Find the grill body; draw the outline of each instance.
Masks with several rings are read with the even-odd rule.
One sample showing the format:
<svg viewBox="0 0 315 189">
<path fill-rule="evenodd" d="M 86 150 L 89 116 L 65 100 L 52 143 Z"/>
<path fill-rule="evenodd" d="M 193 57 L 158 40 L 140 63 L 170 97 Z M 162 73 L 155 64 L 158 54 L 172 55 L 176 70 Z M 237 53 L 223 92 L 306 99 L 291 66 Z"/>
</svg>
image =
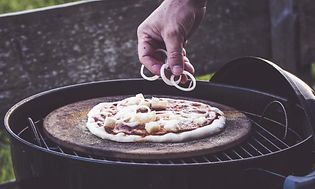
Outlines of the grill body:
<svg viewBox="0 0 315 189">
<path fill-rule="evenodd" d="M 253 185 L 257 188 L 266 188 L 266 182 L 259 183 L 259 177 L 250 178 L 262 170 L 274 171 L 285 175 L 292 174 L 302 175 L 308 172 L 311 164 L 311 158 L 312 133 L 307 127 L 304 109 L 298 104 L 291 104 L 288 99 L 261 91 L 227 85 L 204 82 L 198 82 L 196 90 L 190 93 L 182 93 L 158 81 L 154 83 L 136 79 L 134 80 L 122 80 L 92 83 L 70 86 L 49 91 L 27 98 L 11 108 L 6 117 L 5 124 L 11 138 L 13 163 L 17 180 L 22 186 L 37 188 L 102 188 L 106 187 L 117 188 L 222 188 L 249 188 Z M 223 152 L 207 156 L 183 159 L 146 161 L 111 159 L 75 152 L 53 144 L 41 134 L 41 119 L 53 110 L 66 104 L 78 101 L 105 96 L 126 95 L 133 95 L 141 92 L 145 94 L 160 95 L 185 96 L 214 101 L 234 107 L 243 112 L 252 119 L 254 130 L 250 139 L 241 145 Z M 31 118 L 40 135 L 41 144 L 37 142 L 30 126 L 29 118 Z M 285 126 L 284 111 L 289 115 L 289 121 Z M 275 188 L 279 186 L 269 182 L 270 188 Z"/>
</svg>

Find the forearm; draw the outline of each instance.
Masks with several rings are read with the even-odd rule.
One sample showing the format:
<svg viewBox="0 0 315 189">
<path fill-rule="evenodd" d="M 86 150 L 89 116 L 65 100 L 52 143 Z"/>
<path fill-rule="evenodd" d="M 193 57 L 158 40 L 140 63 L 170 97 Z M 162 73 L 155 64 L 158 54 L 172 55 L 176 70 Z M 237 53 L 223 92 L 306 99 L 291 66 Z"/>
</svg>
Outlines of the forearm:
<svg viewBox="0 0 315 189">
<path fill-rule="evenodd" d="M 181 0 L 184 2 L 190 2 L 202 7 L 206 7 L 207 3 L 207 0 Z M 167 1 L 168 0 L 158 0 L 158 1 L 160 5 L 163 1 Z M 174 0 L 170 0 L 168 1 L 173 1 Z"/>
<path fill-rule="evenodd" d="M 142 23 L 139 26 L 137 30 L 138 40 L 138 50 L 140 62 L 154 74 L 159 76 L 161 66 L 163 63 L 154 56 L 155 50 L 161 48 L 167 50 L 168 64 L 173 74 L 178 75 L 182 74 L 184 69 L 193 74 L 193 69 L 187 69 L 194 66 L 188 65 L 185 61 L 185 53 L 183 53 L 184 49 L 183 45 L 200 23 L 205 13 L 206 9 L 207 0 L 164 0 L 158 8 L 152 12 L 150 16 Z"/>
</svg>

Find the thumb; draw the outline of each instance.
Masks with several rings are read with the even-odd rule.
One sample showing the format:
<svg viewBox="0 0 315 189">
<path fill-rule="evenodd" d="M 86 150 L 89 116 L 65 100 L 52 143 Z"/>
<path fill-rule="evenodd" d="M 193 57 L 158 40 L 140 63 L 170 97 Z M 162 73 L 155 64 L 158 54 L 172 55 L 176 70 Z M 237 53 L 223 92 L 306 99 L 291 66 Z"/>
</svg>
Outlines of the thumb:
<svg viewBox="0 0 315 189">
<path fill-rule="evenodd" d="M 170 67 L 171 71 L 174 75 L 180 75 L 182 74 L 184 69 L 183 53 L 183 45 L 184 39 L 178 35 L 168 35 L 164 40 L 167 51 L 167 60 Z"/>
</svg>

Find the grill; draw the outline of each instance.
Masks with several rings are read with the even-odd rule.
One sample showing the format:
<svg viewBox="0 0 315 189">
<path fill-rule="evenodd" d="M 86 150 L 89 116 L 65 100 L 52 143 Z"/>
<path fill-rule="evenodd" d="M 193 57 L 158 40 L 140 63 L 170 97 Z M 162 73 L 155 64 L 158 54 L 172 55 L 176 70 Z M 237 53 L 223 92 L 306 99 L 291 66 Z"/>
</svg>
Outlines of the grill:
<svg viewBox="0 0 315 189">
<path fill-rule="evenodd" d="M 162 81 L 150 82 L 138 79 L 105 81 L 82 84 L 55 89 L 32 96 L 18 103 L 10 109 L 5 118 L 5 125 L 11 138 L 12 148 L 12 155 L 17 182 L 21 188 L 102 188 L 106 186 L 113 188 L 202 188 L 286 188 L 299 185 L 300 178 L 296 175 L 305 175 L 309 173 L 314 162 L 312 155 L 314 115 L 313 111 L 314 95 L 305 84 L 300 84 L 298 79 L 269 62 L 258 58 L 248 57 L 235 60 L 229 63 L 216 73 L 211 82 L 198 82 L 197 87 L 193 92 L 183 93 L 165 85 Z M 146 160 L 111 158 L 70 150 L 53 142 L 47 138 L 43 132 L 43 120 L 49 113 L 58 108 L 71 103 L 89 99 L 107 96 L 126 95 L 132 95 L 140 92 L 149 95 L 163 95 L 189 97 L 213 101 L 233 107 L 245 114 L 250 119 L 252 127 L 249 137 L 242 143 L 226 150 L 211 154 L 186 158 Z M 310 175 L 302 179 L 309 181 L 305 185 L 314 188 L 315 179 Z"/>
<path fill-rule="evenodd" d="M 218 163 L 236 160 L 245 160 L 273 154 L 290 147 L 302 141 L 302 137 L 297 133 L 286 125 L 275 120 L 265 117 L 262 115 L 258 115 L 248 112 L 243 112 L 251 119 L 253 130 L 250 137 L 247 141 L 236 147 L 216 154 L 204 156 L 199 156 L 191 158 L 160 160 L 133 160 L 101 157 L 70 150 L 58 145 L 46 138 L 42 131 L 42 119 L 35 121 L 32 120 L 32 118 L 28 118 L 29 125 L 28 125 L 19 132 L 18 131 L 18 136 L 31 143 L 36 144 L 52 153 L 56 153 L 62 155 L 66 155 L 75 158 L 91 159 L 108 163 L 122 163 L 144 165 L 183 165 L 206 164 Z M 281 108 L 285 107 L 278 101 L 274 101 L 264 108 L 266 109 L 273 104 L 280 104 Z M 286 113 L 284 108 L 283 116 L 285 117 Z"/>
</svg>

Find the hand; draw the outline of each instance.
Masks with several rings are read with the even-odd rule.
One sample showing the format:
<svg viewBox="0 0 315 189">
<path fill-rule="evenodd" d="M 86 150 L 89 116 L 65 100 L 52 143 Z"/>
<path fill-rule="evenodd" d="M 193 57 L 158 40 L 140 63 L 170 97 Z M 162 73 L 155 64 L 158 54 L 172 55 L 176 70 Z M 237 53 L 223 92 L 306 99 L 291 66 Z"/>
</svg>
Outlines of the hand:
<svg viewBox="0 0 315 189">
<path fill-rule="evenodd" d="M 167 50 L 168 60 L 167 60 L 173 75 L 181 75 L 184 69 L 185 70 L 193 74 L 194 72 L 194 67 L 189 62 L 186 56 L 186 52 L 183 46 L 185 42 L 199 25 L 205 13 L 206 5 L 206 0 L 165 0 L 138 28 L 137 32 L 138 38 L 138 53 L 140 62 L 151 72 L 156 75 L 160 75 L 160 69 L 163 63 L 163 59 L 154 51 L 157 49 L 162 48 Z"/>
</svg>

